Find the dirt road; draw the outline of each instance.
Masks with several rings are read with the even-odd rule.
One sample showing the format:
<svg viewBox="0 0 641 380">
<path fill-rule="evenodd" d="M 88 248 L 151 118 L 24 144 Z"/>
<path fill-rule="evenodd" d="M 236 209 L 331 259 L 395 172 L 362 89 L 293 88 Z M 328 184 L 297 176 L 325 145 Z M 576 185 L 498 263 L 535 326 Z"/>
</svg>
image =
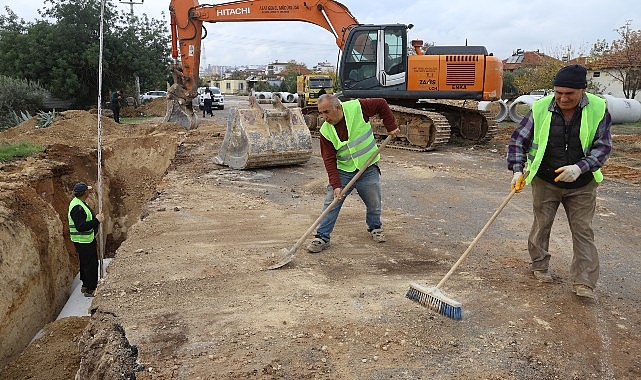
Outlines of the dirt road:
<svg viewBox="0 0 641 380">
<path fill-rule="evenodd" d="M 510 176 L 504 166 L 504 141 L 484 146 L 452 146 L 438 152 L 420 153 L 389 149 L 383 153 L 383 220 L 388 242 L 375 244 L 365 231 L 363 206 L 355 194 L 347 201 L 332 236 L 332 249 L 315 255 L 299 250 L 290 266 L 274 271 L 265 270 L 282 248 L 289 248 L 320 213 L 327 178 L 314 141 L 316 154 L 306 165 L 241 172 L 213 164 L 224 130 L 225 110 L 185 136 L 171 167 L 142 213 L 143 219 L 130 229 L 93 301 L 95 312 L 89 325 L 95 332 L 108 315 L 121 325 L 129 343 L 137 348 L 137 379 L 224 379 L 228 378 L 309 379 L 632 379 L 641 378 L 641 283 L 637 274 L 641 271 L 641 226 L 639 185 L 609 180 L 600 185 L 594 228 L 601 257 L 601 275 L 596 302 L 582 302 L 572 294 L 568 271 L 571 258 L 571 239 L 563 211 L 559 212 L 551 240 L 553 284 L 538 284 L 528 272 L 527 236 L 531 222 L 531 196 L 527 190 L 517 195 L 481 240 L 462 267 L 443 288 L 463 305 L 463 320 L 455 321 L 435 314 L 405 298 L 410 280 L 434 286 L 469 244 L 508 192 Z M 97 369 L 100 357 L 83 353 L 86 375 Z"/>
</svg>

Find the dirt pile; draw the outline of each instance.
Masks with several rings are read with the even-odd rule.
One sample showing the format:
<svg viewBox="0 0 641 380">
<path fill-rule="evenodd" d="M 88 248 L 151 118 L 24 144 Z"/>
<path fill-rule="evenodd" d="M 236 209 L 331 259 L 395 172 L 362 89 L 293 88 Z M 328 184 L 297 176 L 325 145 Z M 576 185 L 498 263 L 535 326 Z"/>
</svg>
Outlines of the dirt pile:
<svg viewBox="0 0 641 380">
<path fill-rule="evenodd" d="M 167 109 L 167 98 L 156 98 L 146 103 L 137 109 L 146 116 L 164 117 L 166 113 Z"/>
<path fill-rule="evenodd" d="M 26 141 L 42 145 L 46 150 L 36 157 L 0 164 L 0 292 L 0 332 L 3 342 L 0 352 L 0 368 L 12 357 L 21 351 L 40 328 L 56 316 L 69 295 L 71 281 L 77 270 L 77 259 L 66 228 L 67 210 L 73 184 L 83 180 L 95 185 L 97 176 L 97 115 L 84 111 L 67 111 L 61 113 L 50 127 L 38 129 L 33 118 L 0 134 L 0 143 L 13 143 Z M 132 125 L 118 124 L 107 118 L 102 119 L 103 167 L 103 211 L 108 217 L 103 224 L 107 245 L 107 257 L 126 238 L 128 229 L 139 220 L 142 204 L 155 194 L 156 185 L 161 179 L 174 156 L 179 142 L 185 134 L 184 129 L 176 124 Z M 88 203 L 95 211 L 99 210 L 95 195 Z"/>
</svg>

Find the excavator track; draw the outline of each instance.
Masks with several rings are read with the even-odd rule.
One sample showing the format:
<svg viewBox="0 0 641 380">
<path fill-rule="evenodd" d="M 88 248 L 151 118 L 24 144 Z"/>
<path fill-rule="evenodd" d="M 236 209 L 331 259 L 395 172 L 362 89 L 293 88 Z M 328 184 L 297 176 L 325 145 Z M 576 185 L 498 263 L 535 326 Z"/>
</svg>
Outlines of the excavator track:
<svg viewBox="0 0 641 380">
<path fill-rule="evenodd" d="M 498 131 L 495 118 L 487 111 L 480 111 L 476 109 L 469 108 L 442 103 L 433 103 L 418 103 L 426 108 L 439 113 L 446 117 L 451 127 L 451 133 L 461 137 L 466 140 L 476 142 L 483 142 L 488 141 L 495 137 Z"/>
<path fill-rule="evenodd" d="M 436 112 L 429 111 L 399 106 L 390 105 L 398 125 L 401 131 L 395 140 L 386 145 L 392 148 L 416 151 L 425 151 L 432 150 L 448 143 L 450 138 L 450 126 L 446 117 Z M 313 136 L 319 136 L 319 131 L 321 123 L 318 119 L 318 111 L 313 107 L 305 107 L 302 111 L 306 122 Z M 387 131 L 379 117 L 375 116 L 369 119 L 375 135 L 378 140 L 384 139 L 387 135 Z"/>
<path fill-rule="evenodd" d="M 387 146 L 390 147 L 414 151 L 427 151 L 436 149 L 448 143 L 452 133 L 466 140 L 477 142 L 487 142 L 496 136 L 498 132 L 496 121 L 491 112 L 440 103 L 430 103 L 426 102 L 414 104 L 416 108 L 397 105 L 390 105 L 401 131 L 395 140 Z M 314 136 L 318 136 L 321 123 L 318 119 L 318 110 L 314 107 L 305 107 L 302 111 L 307 125 Z M 375 115 L 370 121 L 377 139 L 383 139 L 387 134 L 381 119 Z"/>
<path fill-rule="evenodd" d="M 435 149 L 448 143 L 450 138 L 450 125 L 447 119 L 442 115 L 436 112 L 417 109 L 394 105 L 390 105 L 390 108 L 393 112 L 399 128 L 400 132 L 395 140 L 387 146 L 395 148 L 416 151 L 426 151 Z M 387 136 L 387 131 L 383 125 L 382 120 L 378 117 L 371 117 L 370 122 L 378 139 Z"/>
<path fill-rule="evenodd" d="M 478 111 L 484 116 L 487 121 L 487 131 L 485 137 L 481 141 L 487 141 L 491 140 L 498 135 L 498 125 L 495 116 L 495 114 L 489 111 Z"/>
</svg>

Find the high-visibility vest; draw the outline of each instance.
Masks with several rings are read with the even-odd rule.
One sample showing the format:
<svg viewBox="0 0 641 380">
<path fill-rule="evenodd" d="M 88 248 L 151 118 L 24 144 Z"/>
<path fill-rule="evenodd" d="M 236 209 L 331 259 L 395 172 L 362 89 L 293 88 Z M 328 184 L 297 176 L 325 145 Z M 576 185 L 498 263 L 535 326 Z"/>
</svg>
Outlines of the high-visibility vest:
<svg viewBox="0 0 641 380">
<path fill-rule="evenodd" d="M 370 123 L 364 120 L 361 106 L 359 100 L 352 100 L 341 103 L 347 127 L 348 135 L 348 141 L 341 141 L 336 132 L 334 126 L 325 121 L 319 131 L 327 140 L 331 142 L 336 150 L 337 168 L 347 172 L 352 172 L 363 169 L 366 162 L 377 149 L 375 138 Z M 381 156 L 378 153 L 372 163 L 377 163 Z"/>
<path fill-rule="evenodd" d="M 528 175 L 525 182 L 529 185 L 537 172 L 543 159 L 548 140 L 552 115 L 549 107 L 553 99 L 554 95 L 549 95 L 534 102 L 532 106 L 532 113 L 534 124 L 534 134 L 532 143 L 527 157 L 528 171 Z M 582 110 L 579 137 L 584 155 L 588 154 L 595 136 L 599 124 L 605 115 L 606 107 L 606 101 L 598 96 L 586 92 L 589 102 Z M 603 175 L 600 169 L 592 172 L 597 184 L 603 180 Z"/>
<path fill-rule="evenodd" d="M 93 219 L 92 214 L 90 209 L 86 206 L 87 205 L 75 196 L 71 201 L 69 205 L 68 214 L 68 219 L 71 241 L 77 243 L 91 243 L 94 239 L 94 230 L 92 229 L 85 231 L 78 231 L 75 226 L 73 219 L 71 217 L 71 211 L 76 205 L 80 205 L 84 210 L 86 214 L 86 221 L 89 222 Z"/>
</svg>

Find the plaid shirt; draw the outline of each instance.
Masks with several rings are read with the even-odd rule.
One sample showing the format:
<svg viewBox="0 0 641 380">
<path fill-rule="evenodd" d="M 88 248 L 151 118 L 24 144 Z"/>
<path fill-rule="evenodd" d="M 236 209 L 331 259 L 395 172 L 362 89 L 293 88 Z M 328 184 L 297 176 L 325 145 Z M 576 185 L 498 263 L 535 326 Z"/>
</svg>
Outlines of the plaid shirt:
<svg viewBox="0 0 641 380">
<path fill-rule="evenodd" d="M 508 168 L 514 172 L 523 172 L 534 133 L 534 123 L 531 110 L 522 120 L 513 132 L 508 146 L 507 155 Z M 598 125 L 594 140 L 588 154 L 576 163 L 583 173 L 590 171 L 595 171 L 601 167 L 609 157 L 612 147 L 611 128 L 611 117 L 606 108 L 605 115 Z M 582 110 L 589 102 L 587 96 L 584 95 L 578 105 L 578 111 Z M 552 112 L 562 113 L 553 99 L 548 110 Z"/>
</svg>

